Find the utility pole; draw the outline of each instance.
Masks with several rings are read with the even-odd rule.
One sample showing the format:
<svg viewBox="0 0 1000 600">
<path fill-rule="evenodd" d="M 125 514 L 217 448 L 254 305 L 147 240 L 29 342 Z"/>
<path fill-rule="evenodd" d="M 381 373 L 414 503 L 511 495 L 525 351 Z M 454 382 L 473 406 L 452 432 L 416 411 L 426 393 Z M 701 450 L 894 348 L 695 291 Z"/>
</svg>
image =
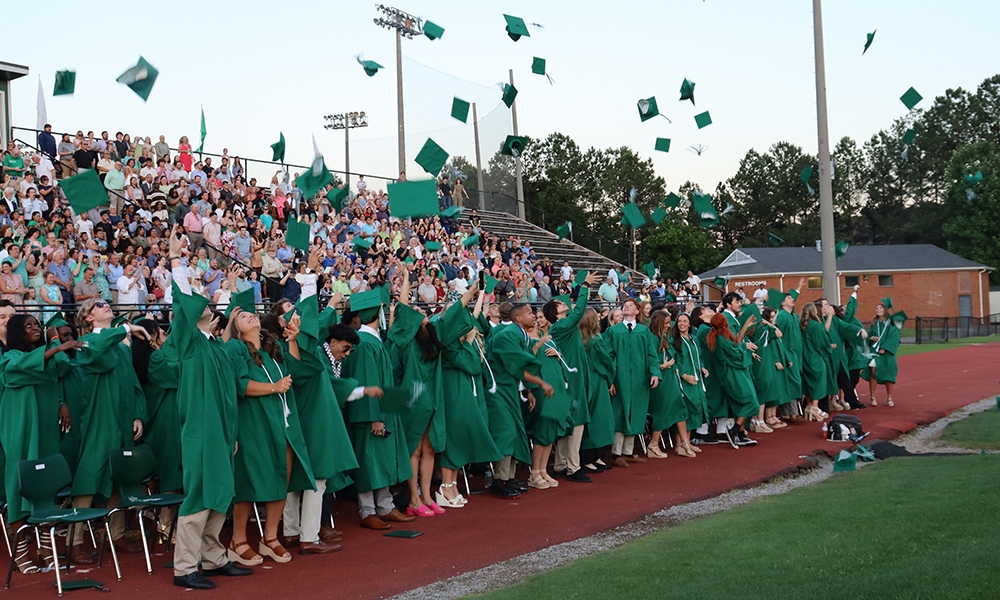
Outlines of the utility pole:
<svg viewBox="0 0 1000 600">
<path fill-rule="evenodd" d="M 368 126 L 368 119 L 364 111 L 360 112 L 351 112 L 324 116 L 324 119 L 330 122 L 323 128 L 335 130 L 342 129 L 345 131 L 345 185 L 350 186 L 349 129 Z"/>
<path fill-rule="evenodd" d="M 834 217 L 830 166 L 831 166 L 826 95 L 826 89 L 821 0 L 813 0 L 814 25 L 815 63 L 819 163 L 818 173 L 820 185 L 820 198 L 823 281 L 824 295 L 831 304 L 840 304 L 840 288 L 836 265 Z"/>
<path fill-rule="evenodd" d="M 521 156 L 515 156 L 516 179 L 517 213 L 519 219 L 526 220 L 523 186 L 523 166 Z M 517 104 L 515 99 L 511 105 L 513 135 L 518 136 L 517 110 L 516 109 Z M 509 81 L 511 86 L 514 87 L 514 80 L 513 69 L 509 69 Z"/>
<path fill-rule="evenodd" d="M 406 171 L 403 90 L 401 41 L 404 37 L 408 39 L 422 35 L 422 19 L 409 14 L 395 8 L 385 6 L 380 4 L 375 7 L 386 16 L 374 19 L 374 24 L 387 29 L 394 29 L 396 36 L 397 103 L 398 137 L 398 166 L 401 173 Z"/>
<path fill-rule="evenodd" d="M 485 209 L 484 202 L 484 185 L 480 146 L 478 120 L 476 103 L 473 101 L 472 106 L 474 125 L 474 135 L 477 171 L 478 205 L 479 210 Z"/>
</svg>

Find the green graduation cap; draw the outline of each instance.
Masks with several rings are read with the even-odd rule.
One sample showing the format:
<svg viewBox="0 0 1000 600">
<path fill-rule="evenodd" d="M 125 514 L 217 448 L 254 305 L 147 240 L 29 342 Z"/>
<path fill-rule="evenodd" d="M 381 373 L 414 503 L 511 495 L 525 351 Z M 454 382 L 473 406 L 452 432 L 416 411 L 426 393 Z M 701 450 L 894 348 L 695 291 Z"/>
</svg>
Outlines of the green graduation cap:
<svg viewBox="0 0 1000 600">
<path fill-rule="evenodd" d="M 537 57 L 533 57 L 533 60 L 531 69 L 533 74 L 544 75 L 548 80 L 550 84 L 554 84 L 553 78 L 547 73 L 546 68 L 546 60 L 542 58 Z"/>
<path fill-rule="evenodd" d="M 624 217 L 625 223 L 634 229 L 638 229 L 646 224 L 646 219 L 642 214 L 638 206 L 635 202 L 631 202 L 623 206 L 622 210 Z"/>
<path fill-rule="evenodd" d="M 469 248 L 475 246 L 480 246 L 480 239 L 478 235 L 472 235 L 463 240 L 462 244 L 464 248 Z"/>
<path fill-rule="evenodd" d="M 75 81 L 76 75 L 75 71 L 65 70 L 67 71 L 57 71 L 55 77 L 55 83 L 53 96 L 72 95 L 75 90 Z"/>
<path fill-rule="evenodd" d="M 309 199 L 315 196 L 328 185 L 333 182 L 333 174 L 326 168 L 323 156 L 317 156 L 314 160 L 312 166 L 299 175 L 295 180 L 295 186 L 302 191 L 304 199 Z"/>
<path fill-rule="evenodd" d="M 875 31 L 866 34 L 867 36 L 867 40 L 864 46 L 863 52 L 862 54 L 864 55 L 872 44 L 876 33 L 877 29 Z"/>
<path fill-rule="evenodd" d="M 504 14 L 504 17 L 506 21 L 506 30 L 509 37 L 515 42 L 519 40 L 521 36 L 525 36 L 530 37 L 530 34 L 525 23 L 521 18 Z"/>
<path fill-rule="evenodd" d="M 780 309 L 784 299 L 788 295 L 775 288 L 769 288 L 767 298 L 764 305 L 775 310 Z"/>
<path fill-rule="evenodd" d="M 448 153 L 429 137 L 414 160 L 415 162 L 423 168 L 426 172 L 435 177 L 438 175 L 449 157 Z"/>
<path fill-rule="evenodd" d="M 835 472 L 852 471 L 856 469 L 857 456 L 853 453 L 852 453 L 842 449 L 834 459 L 833 471 Z"/>
<path fill-rule="evenodd" d="M 661 223 L 667 215 L 667 213 L 662 207 L 657 207 L 650 216 L 651 220 L 657 225 Z"/>
<path fill-rule="evenodd" d="M 903 326 L 908 319 L 908 317 L 905 311 L 900 310 L 891 315 L 890 320 L 898 329 L 902 329 Z"/>
<path fill-rule="evenodd" d="M 708 111 L 702 113 L 695 116 L 695 120 L 699 130 L 713 123 L 710 115 Z"/>
<path fill-rule="evenodd" d="M 298 218 L 290 218 L 287 223 L 286 242 L 288 246 L 305 251 L 309 250 L 310 234 L 310 224 L 303 222 Z"/>
<path fill-rule="evenodd" d="M 963 174 L 963 178 L 966 184 L 971 185 L 984 181 L 984 177 L 981 170 L 977 170 L 975 174 L 971 175 L 967 175 Z"/>
<path fill-rule="evenodd" d="M 345 185 L 341 187 L 335 187 L 332 191 L 332 197 L 328 194 L 328 198 L 330 201 L 332 206 L 339 207 L 342 203 L 344 199 L 346 199 L 349 193 L 349 187 Z"/>
<path fill-rule="evenodd" d="M 350 307 L 351 311 L 359 313 L 363 323 L 367 324 L 373 321 L 384 304 L 382 294 L 379 289 L 374 289 L 350 295 Z"/>
<path fill-rule="evenodd" d="M 272 151 L 272 161 L 284 163 L 285 155 L 285 139 L 282 132 L 279 132 L 279 141 L 271 145 Z"/>
<path fill-rule="evenodd" d="M 807 166 L 800 171 L 799 178 L 807 187 L 809 194 L 814 194 L 814 190 L 811 186 L 809 182 L 812 176 L 813 170 L 813 166 Z"/>
<path fill-rule="evenodd" d="M 867 462 L 875 462 L 876 458 L 872 451 L 866 447 L 859 444 L 856 448 L 854 452 L 862 461 Z"/>
<path fill-rule="evenodd" d="M 907 129 L 903 136 L 902 140 L 905 145 L 909 145 L 913 143 L 915 139 L 916 135 L 916 130 L 912 129 Z"/>
<path fill-rule="evenodd" d="M 618 224 L 623 226 L 627 224 L 627 220 L 625 216 L 623 215 Z"/>
<path fill-rule="evenodd" d="M 847 241 L 841 240 L 836 243 L 835 248 L 835 254 L 838 259 L 844 256 L 848 252 L 850 245 Z"/>
<path fill-rule="evenodd" d="M 382 285 L 376 288 L 379 292 L 383 305 L 388 306 L 391 301 L 391 293 L 389 285 Z"/>
<path fill-rule="evenodd" d="M 125 323 L 128 319 L 127 317 L 127 313 L 123 313 L 118 316 L 113 318 L 111 322 L 111 327 L 118 327 Z"/>
<path fill-rule="evenodd" d="M 525 136 L 520 136 L 508 135 L 501 149 L 501 154 L 516 157 L 520 156 L 528 143 L 528 138 Z"/>
<path fill-rule="evenodd" d="M 718 223 L 719 217 L 717 212 L 713 205 L 711 196 L 706 194 L 696 194 L 693 203 L 695 211 L 699 218 L 701 226 L 705 229 Z"/>
<path fill-rule="evenodd" d="M 429 39 L 433 41 L 441 38 L 445 30 L 440 26 L 428 20 L 423 23 L 423 34 Z"/>
<path fill-rule="evenodd" d="M 253 287 L 231 295 L 230 302 L 225 311 L 225 316 L 229 317 L 233 310 L 237 308 L 247 313 L 256 314 L 255 296 Z"/>
<path fill-rule="evenodd" d="M 656 138 L 655 147 L 655 151 L 669 152 L 671 141 L 669 138 Z"/>
<path fill-rule="evenodd" d="M 424 245 L 424 249 L 429 252 L 436 252 L 441 250 L 442 244 L 439 242 L 426 242 Z"/>
<path fill-rule="evenodd" d="M 499 281 L 498 279 L 489 275 L 485 275 L 485 284 L 484 293 L 493 293 Z"/>
<path fill-rule="evenodd" d="M 642 99 L 637 102 L 638 111 L 642 122 L 644 122 L 659 115 L 658 107 L 655 96 L 647 99 Z"/>
<path fill-rule="evenodd" d="M 572 307 L 572 300 L 570 294 L 561 294 L 563 295 L 556 296 L 551 298 L 551 301 L 556 302 L 561 302 L 565 304 L 570 307 Z"/>
<path fill-rule="evenodd" d="M 462 210 L 461 207 L 455 206 L 451 206 L 440 212 L 440 215 L 446 218 L 453 219 L 460 215 Z"/>
<path fill-rule="evenodd" d="M 436 186 L 434 179 L 415 181 L 406 181 L 387 184 L 387 191 L 390 201 L 390 213 L 394 216 L 401 219 L 409 217 L 423 217 L 438 214 L 439 206 Z"/>
<path fill-rule="evenodd" d="M 580 269 L 576 271 L 573 282 L 574 285 L 580 285 L 584 283 L 586 279 L 589 275 L 589 271 Z"/>
<path fill-rule="evenodd" d="M 785 241 L 780 236 L 770 231 L 768 235 L 770 244 L 774 247 L 781 247 Z"/>
<path fill-rule="evenodd" d="M 426 386 L 421 380 L 413 381 L 411 385 L 387 388 L 383 389 L 383 395 L 379 400 L 379 407 L 383 412 L 392 413 L 399 413 L 407 411 L 416 403 L 426 390 Z"/>
<path fill-rule="evenodd" d="M 117 82 L 127 85 L 134 92 L 145 101 L 147 101 L 153 86 L 158 76 L 158 71 L 141 56 L 140 56 L 137 64 L 130 68 L 117 78 Z"/>
<path fill-rule="evenodd" d="M 365 72 L 369 77 L 373 77 L 378 71 L 380 69 L 384 68 L 383 66 L 374 61 L 369 60 L 365 60 L 361 54 L 355 56 L 357 61 L 361 64 Z"/>
<path fill-rule="evenodd" d="M 662 204 L 668 207 L 673 208 L 679 207 L 681 202 L 681 197 L 676 194 L 672 192 L 663 200 Z"/>
<path fill-rule="evenodd" d="M 101 205 L 110 204 L 107 192 L 99 178 L 96 169 L 88 169 L 62 181 L 61 187 L 75 213 L 80 214 Z"/>
<path fill-rule="evenodd" d="M 893 304 L 891 296 L 888 296 L 888 297 L 881 299 L 880 302 L 886 310 L 892 310 L 893 306 Z"/>
<path fill-rule="evenodd" d="M 680 101 L 689 100 L 695 105 L 694 93 L 695 83 L 690 81 L 685 78 L 682 83 L 680 90 Z"/>
<path fill-rule="evenodd" d="M 372 242 L 360 236 L 355 236 L 352 241 L 352 245 L 355 250 L 360 252 L 368 249 L 372 246 Z"/>
<path fill-rule="evenodd" d="M 518 92 L 516 88 L 509 84 L 504 84 L 502 99 L 505 105 L 509 108 L 511 107 L 516 97 Z"/>
<path fill-rule="evenodd" d="M 727 278 L 720 276 L 714 278 L 713 283 L 716 287 L 723 288 L 727 285 Z"/>
<path fill-rule="evenodd" d="M 557 227 L 557 233 L 560 239 L 568 238 L 572 231 L 572 223 L 568 221 L 562 225 Z"/>
<path fill-rule="evenodd" d="M 922 97 L 912 86 L 902 95 L 900 99 L 909 110 L 912 110 L 922 99 Z"/>
<path fill-rule="evenodd" d="M 470 103 L 454 96 L 451 112 L 452 117 L 464 123 L 467 123 L 468 116 L 470 107 Z"/>
<path fill-rule="evenodd" d="M 45 329 L 54 328 L 58 328 L 64 326 L 68 326 L 68 324 L 63 313 L 60 310 L 54 313 L 45 321 L 44 326 Z"/>
<path fill-rule="evenodd" d="M 650 280 L 654 279 L 656 275 L 656 267 L 654 262 L 651 261 L 643 266 L 643 272 L 648 276 Z"/>
</svg>

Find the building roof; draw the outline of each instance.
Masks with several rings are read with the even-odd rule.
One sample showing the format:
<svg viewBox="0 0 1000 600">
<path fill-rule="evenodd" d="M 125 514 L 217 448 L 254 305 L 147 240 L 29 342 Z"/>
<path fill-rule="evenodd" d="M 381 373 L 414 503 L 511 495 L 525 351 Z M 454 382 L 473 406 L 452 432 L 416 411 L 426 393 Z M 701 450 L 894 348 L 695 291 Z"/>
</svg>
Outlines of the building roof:
<svg viewBox="0 0 1000 600">
<path fill-rule="evenodd" d="M 0 61 L 0 80 L 5 81 L 10 81 L 19 78 L 28 74 L 29 68 L 26 66 Z"/>
<path fill-rule="evenodd" d="M 837 262 L 838 273 L 866 273 L 932 270 L 994 270 L 994 268 L 966 259 L 931 244 L 909 245 L 853 246 Z M 718 277 L 738 277 L 792 274 L 801 275 L 813 273 L 819 275 L 822 271 L 822 255 L 814 247 L 768 248 L 741 248 L 733 251 L 718 267 L 700 275 L 702 279 Z"/>
</svg>

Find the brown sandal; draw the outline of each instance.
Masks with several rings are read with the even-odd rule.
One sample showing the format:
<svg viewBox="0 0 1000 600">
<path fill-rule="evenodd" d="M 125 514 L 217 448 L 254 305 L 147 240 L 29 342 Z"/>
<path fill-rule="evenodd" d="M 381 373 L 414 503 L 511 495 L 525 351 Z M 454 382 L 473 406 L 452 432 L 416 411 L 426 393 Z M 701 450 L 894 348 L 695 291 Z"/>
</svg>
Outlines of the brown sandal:
<svg viewBox="0 0 1000 600">
<path fill-rule="evenodd" d="M 292 557 L 290 553 L 283 547 L 277 539 L 270 540 L 262 539 L 259 545 L 259 553 L 270 558 L 279 563 L 287 563 L 291 561 Z"/>
<path fill-rule="evenodd" d="M 247 542 L 243 542 L 234 546 L 232 541 L 227 551 L 227 557 L 231 562 L 248 566 L 254 566 L 262 564 L 264 558 L 253 551 Z M 237 552 L 241 548 L 247 548 L 242 552 Z"/>
</svg>

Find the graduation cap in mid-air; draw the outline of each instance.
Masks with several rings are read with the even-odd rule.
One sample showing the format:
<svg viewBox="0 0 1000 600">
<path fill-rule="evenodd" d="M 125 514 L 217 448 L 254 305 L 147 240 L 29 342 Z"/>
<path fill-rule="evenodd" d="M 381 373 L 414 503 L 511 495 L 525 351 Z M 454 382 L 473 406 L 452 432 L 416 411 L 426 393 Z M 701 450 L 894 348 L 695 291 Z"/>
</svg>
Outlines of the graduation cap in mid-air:
<svg viewBox="0 0 1000 600">
<path fill-rule="evenodd" d="M 53 96 L 68 95 L 72 95 L 75 90 L 75 84 L 76 72 L 67 70 L 56 72 Z"/>
<path fill-rule="evenodd" d="M 720 276 L 714 278 L 713 283 L 716 287 L 722 288 L 727 285 L 727 278 Z"/>
<path fill-rule="evenodd" d="M 429 174 L 435 177 L 440 173 L 443 167 L 448 160 L 449 154 L 435 142 L 430 138 L 428 138 L 414 160 L 419 165 Z"/>
<path fill-rule="evenodd" d="M 572 232 L 572 223 L 568 221 L 562 225 L 557 227 L 557 234 L 560 239 L 568 238 Z"/>
<path fill-rule="evenodd" d="M 713 123 L 708 110 L 695 116 L 695 121 L 699 129 L 701 129 Z"/>
<path fill-rule="evenodd" d="M 906 130 L 902 139 L 904 145 L 909 145 L 914 142 L 916 135 L 916 131 L 911 128 Z"/>
<path fill-rule="evenodd" d="M 671 140 L 667 138 L 656 138 L 655 147 L 655 151 L 669 152 Z"/>
<path fill-rule="evenodd" d="M 769 288 L 767 298 L 764 305 L 777 311 L 780 308 L 787 294 L 774 288 Z"/>
<path fill-rule="evenodd" d="M 774 247 L 781 247 L 784 243 L 784 239 L 772 232 L 768 232 L 768 236 L 770 244 Z"/>
<path fill-rule="evenodd" d="M 368 249 L 372 246 L 372 242 L 365 239 L 359 235 L 353 238 L 352 243 L 353 249 L 360 252 Z"/>
<path fill-rule="evenodd" d="M 898 329 L 902 329 L 903 326 L 908 319 L 906 312 L 901 310 L 892 314 L 890 320 Z"/>
<path fill-rule="evenodd" d="M 505 83 L 502 89 L 503 89 L 502 100 L 507 107 L 510 109 L 516 97 L 518 92 L 516 88 L 512 85 Z"/>
<path fill-rule="evenodd" d="M 901 97 L 900 99 L 909 110 L 911 110 L 924 98 L 911 86 Z"/>
<path fill-rule="evenodd" d="M 153 86 L 158 76 L 158 71 L 141 56 L 136 65 L 130 68 L 117 78 L 118 82 L 126 85 L 145 101 L 147 101 Z"/>
<path fill-rule="evenodd" d="M 454 96 L 451 112 L 451 117 L 461 121 L 461 122 L 466 123 L 467 121 L 470 107 L 470 103 Z"/>
<path fill-rule="evenodd" d="M 279 132 L 279 141 L 271 145 L 272 151 L 272 161 L 284 163 L 285 153 L 285 139 L 282 132 Z"/>
<path fill-rule="evenodd" d="M 655 262 L 651 261 L 643 266 L 643 272 L 647 275 L 650 280 L 654 280 L 656 276 L 658 270 L 656 267 Z"/>
<path fill-rule="evenodd" d="M 520 156 L 523 152 L 528 142 L 528 138 L 525 136 L 520 136 L 508 135 L 501 149 L 501 154 L 504 155 L 516 157 Z"/>
<path fill-rule="evenodd" d="M 440 250 L 443 245 L 439 242 L 428 241 L 424 245 L 424 249 L 429 252 L 436 252 Z"/>
<path fill-rule="evenodd" d="M 533 57 L 533 60 L 531 69 L 533 74 L 544 75 L 548 80 L 550 84 L 554 84 L 553 78 L 547 73 L 546 68 L 546 60 L 542 58 L 537 57 Z"/>
<path fill-rule="evenodd" d="M 424 21 L 422 29 L 425 36 L 431 40 L 436 40 L 441 38 L 445 30 L 440 26 L 430 21 Z"/>
<path fill-rule="evenodd" d="M 310 239 L 310 227 L 309 223 L 301 221 L 301 218 L 289 218 L 287 222 L 286 242 L 288 246 L 299 250 L 308 251 Z"/>
<path fill-rule="evenodd" d="M 672 192 L 661 202 L 666 206 L 673 208 L 679 207 L 681 203 L 681 197 L 676 194 Z"/>
<path fill-rule="evenodd" d="M 707 228 L 717 224 L 719 220 L 719 216 L 713 205 L 711 196 L 706 194 L 695 194 L 694 201 L 694 209 L 699 218 L 702 227 Z"/>
<path fill-rule="evenodd" d="M 365 72 L 369 77 L 373 77 L 380 69 L 385 68 L 377 62 L 370 60 L 365 60 L 362 53 L 355 56 L 355 57 L 358 62 L 363 68 Z"/>
<path fill-rule="evenodd" d="M 667 213 L 662 207 L 658 207 L 650 214 L 650 218 L 657 225 L 661 223 L 667 215 Z"/>
<path fill-rule="evenodd" d="M 519 17 L 503 14 L 506 24 L 505 29 L 509 37 L 516 42 L 523 36 L 530 37 L 530 34 L 526 25 L 523 19 Z"/>
<path fill-rule="evenodd" d="M 455 206 L 454 205 L 444 209 L 440 212 L 441 216 L 449 219 L 453 219 L 459 216 L 462 210 L 461 207 Z"/>
<path fill-rule="evenodd" d="M 387 190 L 390 200 L 390 215 L 401 219 L 409 217 L 424 217 L 439 214 L 439 203 L 436 185 L 433 179 L 428 180 L 408 181 L 387 184 Z"/>
<path fill-rule="evenodd" d="M 880 300 L 880 302 L 886 310 L 892 310 L 893 306 L 893 302 L 891 296 L 887 296 L 887 297 Z"/>
<path fill-rule="evenodd" d="M 87 169 L 62 181 L 60 185 L 68 201 L 75 213 L 81 214 L 94 208 L 109 203 L 108 194 L 95 169 Z"/>
<path fill-rule="evenodd" d="M 659 112 L 655 96 L 645 99 L 641 99 L 637 102 L 637 106 L 641 121 L 644 122 L 656 116 L 661 116 Z"/>
<path fill-rule="evenodd" d="M 253 288 L 247 288 L 246 290 L 233 294 L 227 307 L 224 313 L 226 317 L 230 316 L 233 310 L 238 308 L 243 311 L 252 314 L 256 313 L 255 295 Z"/>
<path fill-rule="evenodd" d="M 835 248 L 835 255 L 838 259 L 844 256 L 848 251 L 851 245 L 845 240 L 841 240 L 836 243 Z"/>
<path fill-rule="evenodd" d="M 692 82 L 685 78 L 682 83 L 680 90 L 680 101 L 689 100 L 695 105 L 694 93 L 694 89 L 696 84 Z"/>
<path fill-rule="evenodd" d="M 625 223 L 626 224 L 634 229 L 638 229 L 646 224 L 646 219 L 642 214 L 638 206 L 635 202 L 630 202 L 622 207 L 623 218 Z"/>
<path fill-rule="evenodd" d="M 867 38 L 862 54 L 864 55 L 872 44 L 876 33 L 877 29 L 875 31 L 866 34 Z"/>
<path fill-rule="evenodd" d="M 811 186 L 809 182 L 812 176 L 813 170 L 813 166 L 807 166 L 800 171 L 799 176 L 800 180 L 805 184 L 810 195 L 814 194 L 815 190 Z"/>
<path fill-rule="evenodd" d="M 480 237 L 477 235 L 473 235 L 464 239 L 462 243 L 463 247 L 468 248 L 480 245 Z"/>
</svg>

